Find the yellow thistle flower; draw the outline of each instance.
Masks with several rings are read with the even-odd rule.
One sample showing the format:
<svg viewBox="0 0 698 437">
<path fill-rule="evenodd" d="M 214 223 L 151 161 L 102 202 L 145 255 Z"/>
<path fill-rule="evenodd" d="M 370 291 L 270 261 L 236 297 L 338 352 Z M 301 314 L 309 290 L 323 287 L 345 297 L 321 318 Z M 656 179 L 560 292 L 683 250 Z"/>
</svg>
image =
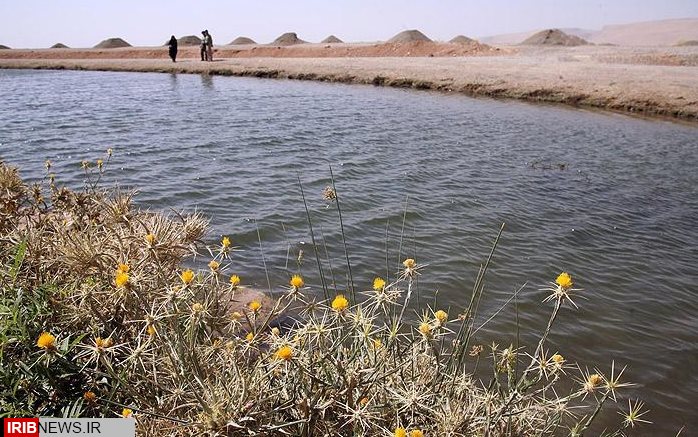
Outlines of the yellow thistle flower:
<svg viewBox="0 0 698 437">
<path fill-rule="evenodd" d="M 417 429 L 416 429 L 412 431 L 411 430 L 410 437 L 423 437 L 424 435 L 424 434 L 421 430 Z"/>
<path fill-rule="evenodd" d="M 104 339 L 100 337 L 96 337 L 95 340 L 95 347 L 98 349 L 104 349 L 113 346 L 113 341 L 110 336 Z"/>
<path fill-rule="evenodd" d="M 123 414 L 121 414 L 123 418 L 128 418 L 132 417 L 133 413 L 133 412 L 131 409 L 127 408 L 123 408 L 122 413 Z"/>
<path fill-rule="evenodd" d="M 102 159 L 98 159 L 96 162 L 99 169 L 102 169 L 103 165 L 103 161 Z"/>
<path fill-rule="evenodd" d="M 37 347 L 48 350 L 52 350 L 55 349 L 55 343 L 56 339 L 53 335 L 48 332 L 43 331 L 39 336 L 36 343 Z"/>
<path fill-rule="evenodd" d="M 90 164 L 89 161 L 85 160 L 82 160 L 81 163 L 82 168 L 84 169 L 88 169 Z"/>
<path fill-rule="evenodd" d="M 573 286 L 573 282 L 571 277 L 568 273 L 564 272 L 562 272 L 556 279 L 555 283 L 564 289 L 568 289 L 572 287 Z"/>
<path fill-rule="evenodd" d="M 128 273 L 130 270 L 130 268 L 128 264 L 120 263 L 117 268 L 117 272 Z"/>
<path fill-rule="evenodd" d="M 91 391 L 86 391 L 83 395 L 84 400 L 90 403 L 94 403 L 95 402 L 97 398 L 95 393 Z"/>
<path fill-rule="evenodd" d="M 562 355 L 558 354 L 554 354 L 551 358 L 555 366 L 559 367 L 563 365 L 565 361 L 564 357 Z"/>
<path fill-rule="evenodd" d="M 386 281 L 380 277 L 376 277 L 373 282 L 373 289 L 376 291 L 383 291 L 386 285 Z"/>
<path fill-rule="evenodd" d="M 110 158 L 111 157 L 113 153 L 113 149 L 112 148 L 108 148 L 107 150 L 107 154 Z"/>
<path fill-rule="evenodd" d="M 290 281 L 290 285 L 295 289 L 298 289 L 303 287 L 304 285 L 304 281 L 300 275 L 293 275 Z"/>
<path fill-rule="evenodd" d="M 394 437 L 407 437 L 407 432 L 405 429 L 401 427 L 397 427 L 394 432 Z"/>
<path fill-rule="evenodd" d="M 255 313 L 261 309 L 262 305 L 259 301 L 255 300 L 253 300 L 248 304 L 248 308 Z"/>
<path fill-rule="evenodd" d="M 274 336 L 278 336 L 280 335 L 280 331 L 278 327 L 273 327 L 271 330 L 271 334 Z"/>
<path fill-rule="evenodd" d="M 230 283 L 234 288 L 238 286 L 240 284 L 241 280 L 239 276 L 237 275 L 232 275 L 230 278 Z"/>
<path fill-rule="evenodd" d="M 434 315 L 436 319 L 439 323 L 441 325 L 447 322 L 448 318 L 448 313 L 442 310 L 437 310 Z"/>
<path fill-rule="evenodd" d="M 182 282 L 186 285 L 190 284 L 193 281 L 194 277 L 194 273 L 192 270 L 188 269 L 188 270 L 182 272 L 180 276 Z"/>
<path fill-rule="evenodd" d="M 218 261 L 214 260 L 211 260 L 208 265 L 211 270 L 211 271 L 215 272 L 219 270 L 220 264 Z"/>
<path fill-rule="evenodd" d="M 247 334 L 246 337 L 245 337 L 248 342 L 252 342 L 254 339 L 254 334 L 250 332 L 250 333 Z"/>
<path fill-rule="evenodd" d="M 374 349 L 378 349 L 382 347 L 382 341 L 379 339 L 374 339 L 372 340 L 372 344 L 374 348 Z"/>
<path fill-rule="evenodd" d="M 126 287 L 129 283 L 129 278 L 130 280 L 128 273 L 126 273 L 122 271 L 117 271 L 114 282 L 117 288 L 122 288 Z"/>
<path fill-rule="evenodd" d="M 228 249 L 231 245 L 231 241 L 229 237 L 225 236 L 226 237 L 223 237 L 221 242 L 223 249 Z"/>
<path fill-rule="evenodd" d="M 275 353 L 275 357 L 280 360 L 289 361 L 293 358 L 293 351 L 291 347 L 289 346 L 283 346 Z"/>
<path fill-rule="evenodd" d="M 419 325 L 419 329 L 420 333 L 426 337 L 427 337 L 431 336 L 432 328 L 430 324 L 425 322 L 424 322 Z"/>
<path fill-rule="evenodd" d="M 155 242 L 156 238 L 154 234 L 150 233 L 145 236 L 145 239 L 149 246 L 153 246 Z"/>
<path fill-rule="evenodd" d="M 603 381 L 603 379 L 600 375 L 595 373 L 588 376 L 587 380 L 584 383 L 584 390 L 588 392 L 593 392 L 595 388 L 599 386 Z"/>
<path fill-rule="evenodd" d="M 147 327 L 147 331 L 148 335 L 153 336 L 155 335 L 157 331 L 154 325 L 153 324 L 149 324 Z"/>
<path fill-rule="evenodd" d="M 340 294 L 334 298 L 334 299 L 331 304 L 332 309 L 337 312 L 341 312 L 347 309 L 349 305 L 349 301 L 346 299 L 344 295 Z"/>
<path fill-rule="evenodd" d="M 243 316 L 240 312 L 236 311 L 231 314 L 231 319 L 235 321 L 241 320 Z"/>
<path fill-rule="evenodd" d="M 197 302 L 192 305 L 192 311 L 195 313 L 200 313 L 204 310 L 204 306 L 201 303 Z"/>
<path fill-rule="evenodd" d="M 416 263 L 414 259 L 410 258 L 409 258 L 405 260 L 404 259 L 403 264 L 406 269 L 413 269 L 416 267 Z"/>
</svg>

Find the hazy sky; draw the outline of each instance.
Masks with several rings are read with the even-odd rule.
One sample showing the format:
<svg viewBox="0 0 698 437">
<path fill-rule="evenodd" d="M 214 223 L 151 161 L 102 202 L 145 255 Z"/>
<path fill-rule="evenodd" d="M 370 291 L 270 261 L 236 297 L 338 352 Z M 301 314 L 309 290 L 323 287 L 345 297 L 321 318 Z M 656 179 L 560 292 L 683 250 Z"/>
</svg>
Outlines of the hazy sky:
<svg viewBox="0 0 698 437">
<path fill-rule="evenodd" d="M 304 40 L 318 42 L 332 33 L 346 41 L 369 41 L 384 40 L 403 30 L 417 28 L 435 40 L 447 40 L 459 34 L 476 37 L 554 27 L 574 27 L 598 29 L 604 25 L 672 18 L 698 17 L 698 0 L 378 0 L 298 0 L 294 1 L 174 0 L 0 0 L 0 43 L 15 48 L 41 48 L 61 42 L 73 47 L 90 47 L 108 37 L 122 37 L 133 45 L 161 45 L 172 34 L 179 36 L 198 34 L 205 28 L 209 29 L 216 44 L 224 44 L 241 35 L 250 37 L 260 43 L 270 42 L 283 32 L 294 31 Z"/>
</svg>

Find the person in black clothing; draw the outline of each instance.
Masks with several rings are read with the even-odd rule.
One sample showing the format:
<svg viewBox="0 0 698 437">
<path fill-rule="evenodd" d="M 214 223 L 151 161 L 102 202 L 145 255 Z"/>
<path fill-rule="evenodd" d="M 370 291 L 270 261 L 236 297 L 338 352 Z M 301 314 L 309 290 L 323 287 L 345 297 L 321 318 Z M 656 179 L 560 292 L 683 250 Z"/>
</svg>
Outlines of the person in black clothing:
<svg viewBox="0 0 698 437">
<path fill-rule="evenodd" d="M 169 55 L 172 60 L 172 62 L 176 62 L 176 58 L 178 50 L 178 44 L 177 40 L 174 35 L 172 35 L 168 43 L 169 49 Z"/>
</svg>

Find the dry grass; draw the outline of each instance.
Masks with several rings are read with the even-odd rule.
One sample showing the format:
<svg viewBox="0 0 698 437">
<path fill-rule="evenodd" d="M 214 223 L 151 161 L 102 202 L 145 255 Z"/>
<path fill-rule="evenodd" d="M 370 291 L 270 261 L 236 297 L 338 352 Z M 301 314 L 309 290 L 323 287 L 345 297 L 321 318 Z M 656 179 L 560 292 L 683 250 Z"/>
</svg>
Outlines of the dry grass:
<svg viewBox="0 0 698 437">
<path fill-rule="evenodd" d="M 48 169 L 44 184 L 27 187 L 12 168 L 0 163 L 0 286 L 1 338 L 0 373 L 0 410 L 11 416 L 136 416 L 139 435 L 405 435 L 474 436 L 583 435 L 601 408 L 629 384 L 619 381 L 623 371 L 588 371 L 547 349 L 546 340 L 562 306 L 570 303 L 579 290 L 573 288 L 572 278 L 562 275 L 543 290 L 553 306 L 550 321 L 534 350 L 472 344 L 473 325 L 489 260 L 483 265 L 468 306 L 459 311 L 425 307 L 416 320 L 407 311 L 415 278 L 429 273 L 424 264 L 412 259 L 404 260 L 394 280 L 375 279 L 372 290 L 348 290 L 346 296 L 308 286 L 300 275 L 292 276 L 272 304 L 254 301 L 242 310 L 232 305 L 244 284 L 227 266 L 236 251 L 229 238 L 208 248 L 202 241 L 208 224 L 200 215 L 166 215 L 140 211 L 132 205 L 133 193 L 99 190 L 99 180 L 111 157 L 111 151 L 97 164 L 84 163 L 86 186 L 79 193 L 59 186 Z M 642 404 L 634 403 L 620 424 L 616 436 L 642 422 Z M 210 268 L 195 273 L 182 265 L 191 256 L 206 256 Z M 273 322 L 293 314 L 295 323 L 279 328 Z M 335 186 L 324 192 L 329 202 L 340 202 Z"/>
</svg>

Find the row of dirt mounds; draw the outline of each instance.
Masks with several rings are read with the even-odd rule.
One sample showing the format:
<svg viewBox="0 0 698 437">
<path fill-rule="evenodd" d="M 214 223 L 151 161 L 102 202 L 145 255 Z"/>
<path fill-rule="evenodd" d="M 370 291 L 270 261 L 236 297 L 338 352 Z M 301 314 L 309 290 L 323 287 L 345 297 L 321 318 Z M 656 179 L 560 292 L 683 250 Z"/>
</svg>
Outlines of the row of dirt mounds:
<svg viewBox="0 0 698 437">
<path fill-rule="evenodd" d="M 397 34 L 384 43 L 378 44 L 405 44 L 421 42 L 422 43 L 432 43 L 432 40 L 418 30 L 406 30 Z M 308 42 L 299 38 L 296 32 L 288 32 L 281 35 L 267 46 L 283 47 L 304 44 Z M 92 48 L 107 49 L 132 47 L 128 42 L 121 38 L 106 38 Z M 201 38 L 195 35 L 188 35 L 177 39 L 179 47 L 198 46 L 201 44 Z M 448 42 L 453 44 L 483 46 L 477 41 L 462 35 L 459 35 Z M 231 46 L 244 45 L 258 45 L 252 38 L 241 36 L 227 44 Z M 322 44 L 343 44 L 344 42 L 333 34 L 321 41 Z M 61 43 L 57 43 L 50 48 L 70 48 Z M 6 46 L 0 45 L 0 49 L 10 49 Z M 169 45 L 169 40 L 164 45 Z"/>
<path fill-rule="evenodd" d="M 495 54 L 499 53 L 499 49 L 476 42 L 470 44 L 448 43 L 442 43 L 430 41 L 415 41 L 411 42 L 390 43 L 326 45 L 322 46 L 314 45 L 296 45 L 284 47 L 274 46 L 256 46 L 245 49 L 238 49 L 228 46 L 219 48 L 219 57 L 226 58 L 270 57 L 287 58 L 321 58 L 344 57 L 451 57 Z"/>
<path fill-rule="evenodd" d="M 259 45 L 252 39 L 241 36 L 226 45 L 220 45 L 215 48 L 219 58 L 251 57 L 288 57 L 293 58 L 316 57 L 446 57 L 492 54 L 501 50 L 484 44 L 470 38 L 460 35 L 447 42 L 439 42 L 433 41 L 418 30 L 407 30 L 399 33 L 386 42 L 345 44 L 337 36 L 331 35 L 322 41 L 323 45 L 309 44 L 299 38 L 295 32 L 284 33 L 270 44 Z M 69 52 L 60 51 L 60 56 L 68 59 L 93 58 L 136 59 L 141 58 L 166 58 L 167 53 L 153 48 L 143 47 L 130 50 L 110 51 L 106 52 L 75 49 Z M 195 47 L 200 46 L 201 40 L 197 35 L 179 37 L 180 57 L 198 57 Z M 132 46 L 120 38 L 110 38 L 99 43 L 93 48 L 100 49 L 128 48 Z M 42 53 L 39 57 L 56 58 L 58 54 Z"/>
<path fill-rule="evenodd" d="M 548 29 L 536 33 L 526 39 L 519 44 L 524 45 L 555 46 L 573 46 L 588 45 L 589 43 L 585 40 L 577 36 L 567 34 L 558 29 Z"/>
<path fill-rule="evenodd" d="M 229 45 L 249 45 L 256 44 L 256 42 L 252 39 L 248 37 L 241 36 L 234 39 L 234 40 L 229 43 Z"/>
<path fill-rule="evenodd" d="M 334 35 L 331 35 L 320 42 L 324 44 L 337 43 L 343 43 L 343 41 L 338 38 Z"/>
<path fill-rule="evenodd" d="M 52 49 L 64 49 L 69 48 L 68 46 L 60 42 L 55 44 L 50 47 Z"/>
<path fill-rule="evenodd" d="M 113 48 L 117 48 L 132 47 L 129 43 L 124 40 L 120 38 L 109 38 L 104 40 L 98 44 L 94 46 L 94 48 L 109 49 Z"/>
</svg>

